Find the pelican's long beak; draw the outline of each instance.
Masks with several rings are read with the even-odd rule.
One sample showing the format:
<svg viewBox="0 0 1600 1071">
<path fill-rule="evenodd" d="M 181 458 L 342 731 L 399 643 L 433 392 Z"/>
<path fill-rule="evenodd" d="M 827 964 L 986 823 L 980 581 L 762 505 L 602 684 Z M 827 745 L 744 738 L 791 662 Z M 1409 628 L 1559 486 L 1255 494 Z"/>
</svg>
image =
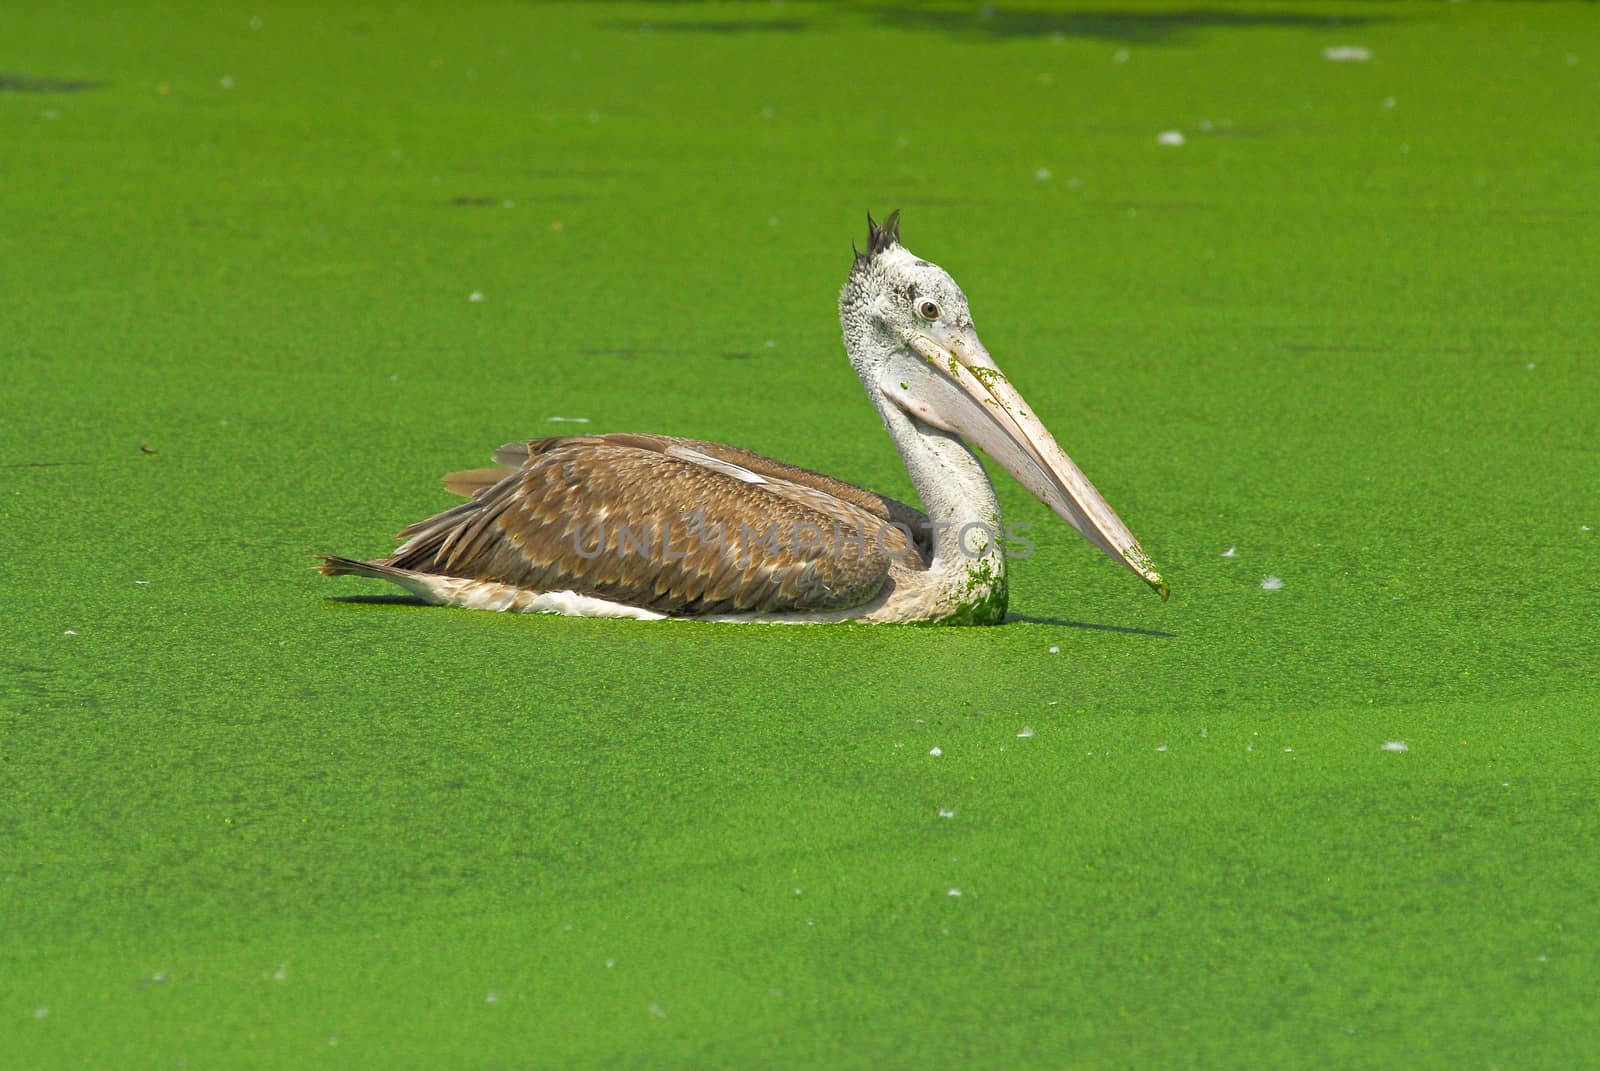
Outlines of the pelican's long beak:
<svg viewBox="0 0 1600 1071">
<path fill-rule="evenodd" d="M 1064 451 L 1001 372 L 970 328 L 945 345 L 923 335 L 912 339 L 911 346 L 925 361 L 920 373 L 880 385 L 888 397 L 921 420 L 970 440 L 996 461 L 1019 482 L 1100 549 L 1146 581 L 1165 601 L 1170 589 L 1132 533 L 1089 480 Z"/>
</svg>

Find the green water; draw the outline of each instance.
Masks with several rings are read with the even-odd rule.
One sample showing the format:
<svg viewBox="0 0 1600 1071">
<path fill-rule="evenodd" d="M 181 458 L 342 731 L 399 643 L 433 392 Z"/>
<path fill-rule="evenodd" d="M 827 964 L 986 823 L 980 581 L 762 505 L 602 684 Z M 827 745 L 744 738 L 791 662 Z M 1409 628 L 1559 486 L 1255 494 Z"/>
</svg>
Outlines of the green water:
<svg viewBox="0 0 1600 1071">
<path fill-rule="evenodd" d="M 21 1067 L 1581 1067 L 1600 1043 L 1597 759 L 1600 373 L 1600 13 L 1593 4 L 1366 3 L 1048 8 L 831 4 L 443 5 L 31 5 L 0 16 L 0 1064 Z M 763 629 L 499 616 L 373 599 L 379 586 L 315 575 L 315 553 L 384 554 L 392 531 L 449 503 L 436 478 L 513 439 L 575 430 L 655 431 L 732 442 L 905 497 L 911 488 L 841 352 L 834 304 L 867 212 L 902 208 L 906 244 L 956 275 L 995 358 L 1139 537 L 1174 588 L 1165 605 L 1002 476 L 1006 519 L 1032 523 L 1038 552 L 1011 571 L 1012 623 L 998 629 Z"/>
</svg>

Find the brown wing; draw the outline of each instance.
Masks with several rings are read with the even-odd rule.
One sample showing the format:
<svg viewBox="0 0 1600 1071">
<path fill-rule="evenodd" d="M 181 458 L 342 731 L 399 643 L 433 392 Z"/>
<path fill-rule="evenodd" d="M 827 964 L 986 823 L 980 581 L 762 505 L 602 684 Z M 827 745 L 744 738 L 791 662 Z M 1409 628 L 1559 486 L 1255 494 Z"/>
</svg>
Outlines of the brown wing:
<svg viewBox="0 0 1600 1071">
<path fill-rule="evenodd" d="M 568 590 L 673 614 L 842 610 L 869 601 L 884 586 L 892 558 L 918 559 L 917 550 L 886 522 L 887 506 L 871 509 L 817 487 L 766 474 L 719 449 L 714 452 L 693 441 L 641 435 L 556 437 L 501 448 L 495 460 L 520 464 L 493 484 L 482 471 L 448 478 L 474 494 L 473 499 L 402 531 L 406 543 L 384 564 L 425 573 L 495 581 L 530 590 Z"/>
<path fill-rule="evenodd" d="M 933 529 L 925 514 L 909 505 L 848 482 L 734 446 L 695 439 L 641 434 L 617 434 L 594 437 L 616 442 L 626 442 L 660 450 L 676 446 L 687 447 L 750 470 L 765 477 L 818 490 L 835 499 L 858 507 L 887 525 L 898 526 L 912 533 L 916 553 L 903 555 L 903 564 L 916 570 L 926 569 L 932 557 Z M 494 460 L 510 468 L 469 470 L 448 475 L 443 479 L 448 490 L 469 497 L 525 463 L 532 452 L 548 439 L 502 445 L 493 455 Z"/>
<path fill-rule="evenodd" d="M 902 526 L 912 533 L 919 554 L 906 557 L 906 564 L 924 570 L 932 557 L 933 529 L 925 514 L 909 505 L 828 475 L 805 469 L 737 447 L 697 440 L 684 439 L 677 441 L 716 457 L 748 468 L 764 476 L 807 486 L 859 507 L 886 524 Z"/>
</svg>

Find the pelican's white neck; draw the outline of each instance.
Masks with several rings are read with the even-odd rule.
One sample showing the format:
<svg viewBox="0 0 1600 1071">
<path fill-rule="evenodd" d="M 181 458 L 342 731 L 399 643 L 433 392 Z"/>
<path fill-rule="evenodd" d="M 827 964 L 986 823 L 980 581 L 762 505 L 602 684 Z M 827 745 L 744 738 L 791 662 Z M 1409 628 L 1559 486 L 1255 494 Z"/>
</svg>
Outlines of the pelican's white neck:
<svg viewBox="0 0 1600 1071">
<path fill-rule="evenodd" d="M 934 528 L 932 571 L 939 579 L 940 601 L 949 603 L 950 617 L 989 623 L 1003 619 L 1006 607 L 1006 591 L 1003 525 L 997 495 L 978 458 L 960 437 L 917 420 L 884 394 L 878 382 L 879 373 L 899 354 L 900 344 L 873 330 L 851 330 L 865 325 L 845 317 L 845 342 L 854 366 L 892 441 L 898 449 L 924 510 Z"/>
</svg>

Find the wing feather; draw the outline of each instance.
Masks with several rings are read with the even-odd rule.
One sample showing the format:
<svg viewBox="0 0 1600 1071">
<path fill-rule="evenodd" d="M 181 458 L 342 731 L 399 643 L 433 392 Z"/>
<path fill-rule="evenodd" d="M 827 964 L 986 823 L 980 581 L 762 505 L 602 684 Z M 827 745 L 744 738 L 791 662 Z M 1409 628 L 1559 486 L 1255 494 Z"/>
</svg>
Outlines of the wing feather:
<svg viewBox="0 0 1600 1071">
<path fill-rule="evenodd" d="M 384 564 L 420 572 L 504 583 L 529 590 L 567 590 L 673 614 L 842 610 L 869 601 L 885 585 L 892 557 L 919 568 L 926 557 L 885 524 L 911 514 L 925 524 L 921 514 L 863 489 L 722 444 L 644 435 L 564 436 L 507 445 L 494 452 L 496 463 L 518 466 L 493 483 L 484 470 L 445 477 L 476 497 L 403 530 L 404 544 Z"/>
</svg>

